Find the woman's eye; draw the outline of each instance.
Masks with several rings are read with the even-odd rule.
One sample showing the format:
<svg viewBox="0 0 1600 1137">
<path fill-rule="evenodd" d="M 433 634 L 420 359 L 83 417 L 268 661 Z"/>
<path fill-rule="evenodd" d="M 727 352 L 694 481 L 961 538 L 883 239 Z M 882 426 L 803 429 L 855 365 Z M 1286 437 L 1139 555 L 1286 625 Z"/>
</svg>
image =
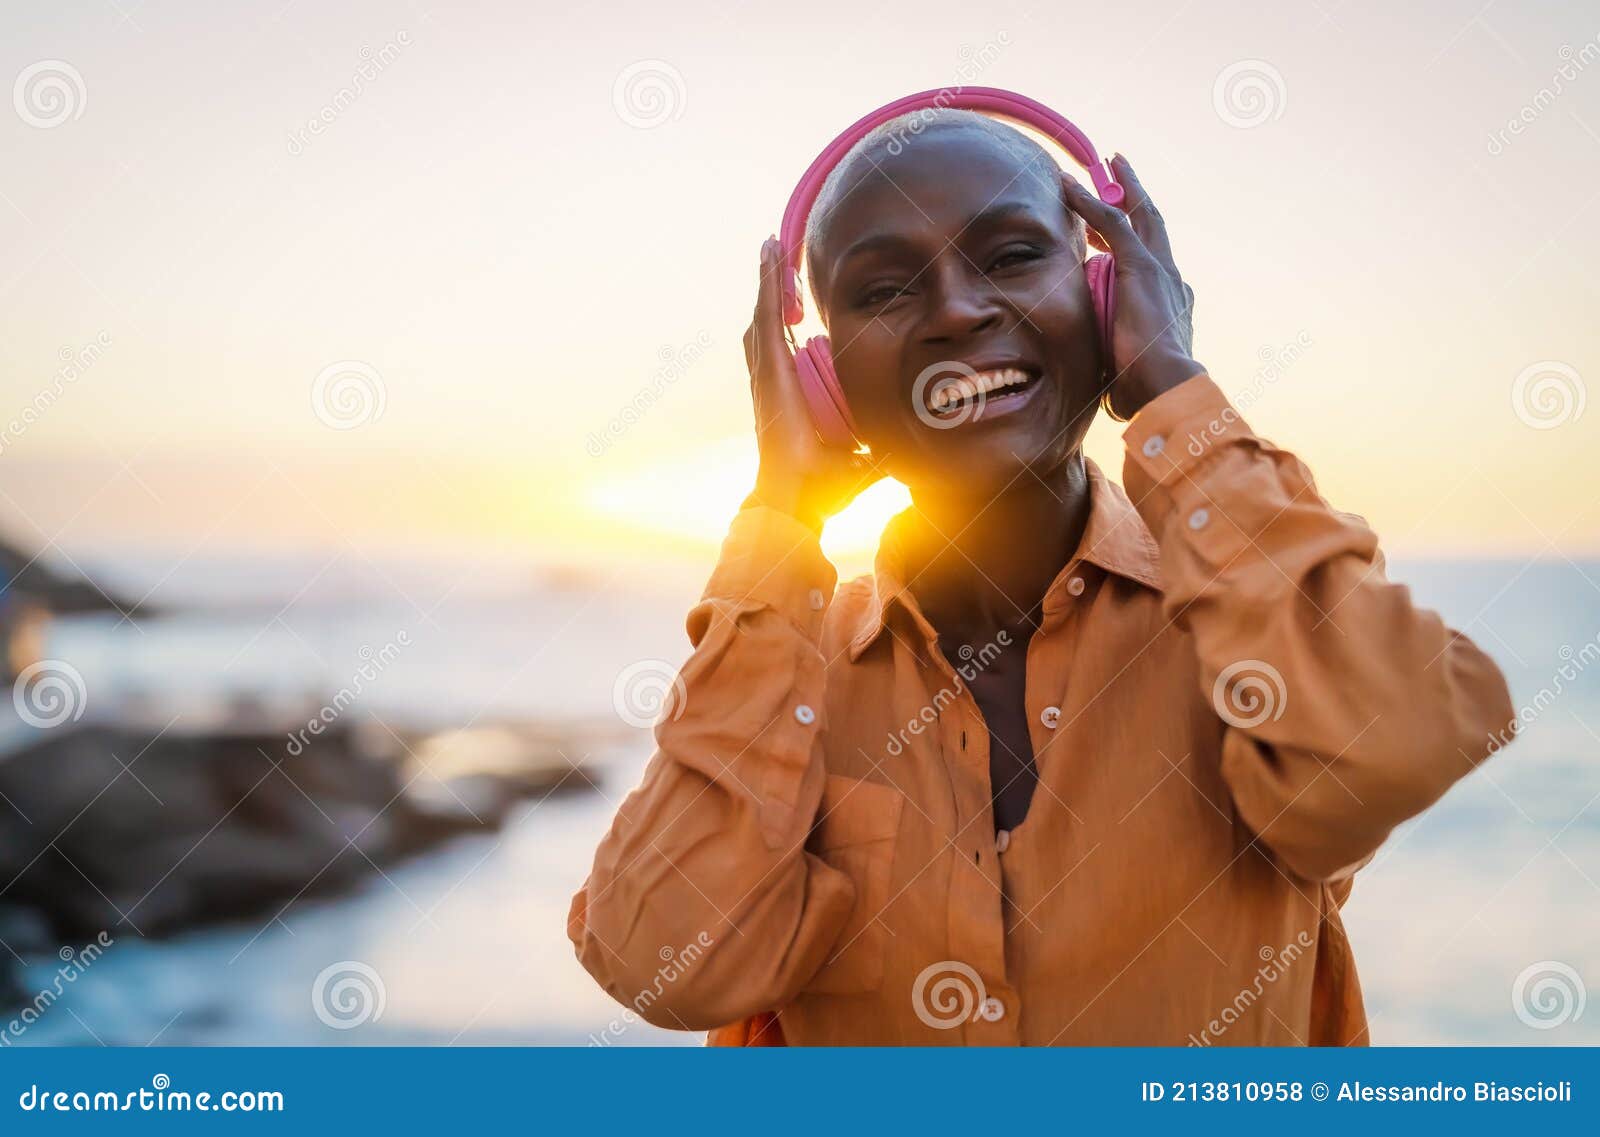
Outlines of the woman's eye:
<svg viewBox="0 0 1600 1137">
<path fill-rule="evenodd" d="M 996 257 L 991 267 L 991 271 L 1012 267 L 1019 264 L 1038 259 L 1042 254 L 1040 250 L 1031 246 L 1019 246 L 1004 250 Z"/>
<path fill-rule="evenodd" d="M 860 296 L 859 303 L 863 306 L 875 306 L 885 304 L 899 296 L 903 290 L 899 285 L 882 285 L 871 288 Z"/>
</svg>

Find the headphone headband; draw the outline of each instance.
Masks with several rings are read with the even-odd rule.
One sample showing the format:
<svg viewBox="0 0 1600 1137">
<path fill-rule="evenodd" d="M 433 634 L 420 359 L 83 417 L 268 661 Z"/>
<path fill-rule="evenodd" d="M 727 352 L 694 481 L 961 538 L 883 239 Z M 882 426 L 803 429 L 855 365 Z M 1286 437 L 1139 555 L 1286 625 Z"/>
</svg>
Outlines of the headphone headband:
<svg viewBox="0 0 1600 1137">
<path fill-rule="evenodd" d="M 1036 128 L 1057 143 L 1086 170 L 1101 200 L 1116 206 L 1123 201 L 1123 190 L 1088 138 L 1067 119 L 1038 102 L 1020 94 L 996 88 L 970 87 L 924 91 L 896 100 L 865 115 L 834 139 L 805 171 L 785 210 L 780 230 L 784 323 L 793 326 L 804 316 L 799 283 L 799 267 L 806 221 L 827 177 L 852 146 L 877 126 L 908 112 L 933 106 L 979 111 Z"/>
</svg>

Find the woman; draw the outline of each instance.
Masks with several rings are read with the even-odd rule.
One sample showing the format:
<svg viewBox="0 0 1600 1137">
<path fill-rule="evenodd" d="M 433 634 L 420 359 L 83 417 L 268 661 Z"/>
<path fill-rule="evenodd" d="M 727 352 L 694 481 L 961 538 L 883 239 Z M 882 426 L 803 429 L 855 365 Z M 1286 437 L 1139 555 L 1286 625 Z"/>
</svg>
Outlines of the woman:
<svg viewBox="0 0 1600 1137">
<path fill-rule="evenodd" d="M 1387 580 L 1373 532 L 1320 499 L 1303 463 L 1254 434 L 1191 354 L 1191 303 L 1160 216 L 1125 158 L 1111 164 L 1127 195 L 1120 210 L 1094 197 L 1021 133 L 978 114 L 944 111 L 886 125 L 863 139 L 831 175 L 812 214 L 805 255 L 841 385 L 870 458 L 818 443 L 782 335 L 776 241 L 765 244 L 756 316 L 747 336 L 761 470 L 688 627 L 695 646 L 643 782 L 624 803 L 573 906 L 569 929 L 584 967 L 613 995 L 659 1026 L 713 1030 L 713 1040 L 805 1044 L 1359 1044 L 1368 1041 L 1359 985 L 1338 913 L 1353 877 L 1397 824 L 1424 809 L 1484 757 L 1513 713 L 1502 676 L 1482 652 Z M 905 482 L 915 503 L 885 530 L 874 574 L 839 587 L 817 541 L 822 520 L 883 473 Z M 1082 456 L 1080 444 L 1101 399 L 1127 427 L 1123 492 Z M 1115 255 L 1115 326 L 1102 345 L 1083 271 L 1087 240 Z"/>
</svg>

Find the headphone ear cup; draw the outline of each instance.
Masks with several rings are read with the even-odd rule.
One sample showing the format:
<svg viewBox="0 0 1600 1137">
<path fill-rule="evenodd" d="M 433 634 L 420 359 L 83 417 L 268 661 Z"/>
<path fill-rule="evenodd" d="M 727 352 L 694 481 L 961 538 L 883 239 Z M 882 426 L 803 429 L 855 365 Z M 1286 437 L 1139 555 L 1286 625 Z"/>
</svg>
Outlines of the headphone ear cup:
<svg viewBox="0 0 1600 1137">
<path fill-rule="evenodd" d="M 830 344 L 827 336 L 814 336 L 794 352 L 797 375 L 817 432 L 825 444 L 852 449 L 856 446 L 856 431 L 833 367 Z"/>
<path fill-rule="evenodd" d="M 1102 253 L 1091 257 L 1085 264 L 1085 271 L 1094 311 L 1104 367 L 1101 405 L 1111 417 L 1110 389 L 1116 374 L 1116 363 L 1112 353 L 1112 332 L 1115 314 L 1115 263 L 1112 255 Z"/>
</svg>

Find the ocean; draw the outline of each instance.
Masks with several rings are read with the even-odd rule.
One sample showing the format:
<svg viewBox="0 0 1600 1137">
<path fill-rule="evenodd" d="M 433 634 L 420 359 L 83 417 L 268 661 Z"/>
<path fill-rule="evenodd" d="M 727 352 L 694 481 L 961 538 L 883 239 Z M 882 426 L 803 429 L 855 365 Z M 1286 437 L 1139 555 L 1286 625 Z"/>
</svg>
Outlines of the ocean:
<svg viewBox="0 0 1600 1137">
<path fill-rule="evenodd" d="M 375 1045 L 403 1044 L 698 1045 L 701 1035 L 660 1030 L 626 1015 L 578 968 L 564 930 L 569 900 L 613 811 L 649 757 L 650 733 L 601 732 L 585 754 L 599 788 L 523 804 L 498 835 L 465 838 L 372 875 L 353 894 L 296 901 L 280 919 L 236 922 L 145 942 L 127 928 L 108 929 L 109 944 L 64 983 L 58 957 L 30 957 L 23 988 L 60 992 L 16 1044 Z M 1588 987 L 1600 984 L 1600 564 L 1549 552 L 1531 561 L 1394 561 L 1389 571 L 1502 663 L 1525 721 L 1522 735 L 1421 817 L 1400 828 L 1358 878 L 1345 911 L 1376 1041 L 1381 1044 L 1600 1044 L 1600 1009 L 1586 1009 Z M 626 588 L 578 575 L 556 580 L 512 575 L 422 589 L 404 566 L 338 564 L 312 588 L 284 589 L 284 580 L 306 581 L 305 567 L 283 564 L 259 572 L 260 588 L 243 603 L 201 566 L 189 566 L 194 608 L 134 627 L 103 616 L 64 621 L 51 630 L 47 651 L 81 670 L 90 702 L 162 696 L 202 703 L 266 690 L 289 697 L 336 688 L 403 630 L 407 644 L 362 695 L 358 711 L 388 720 L 616 722 L 613 689 L 620 672 L 642 659 L 679 663 L 689 650 L 682 620 L 696 590 L 684 584 Z"/>
</svg>

